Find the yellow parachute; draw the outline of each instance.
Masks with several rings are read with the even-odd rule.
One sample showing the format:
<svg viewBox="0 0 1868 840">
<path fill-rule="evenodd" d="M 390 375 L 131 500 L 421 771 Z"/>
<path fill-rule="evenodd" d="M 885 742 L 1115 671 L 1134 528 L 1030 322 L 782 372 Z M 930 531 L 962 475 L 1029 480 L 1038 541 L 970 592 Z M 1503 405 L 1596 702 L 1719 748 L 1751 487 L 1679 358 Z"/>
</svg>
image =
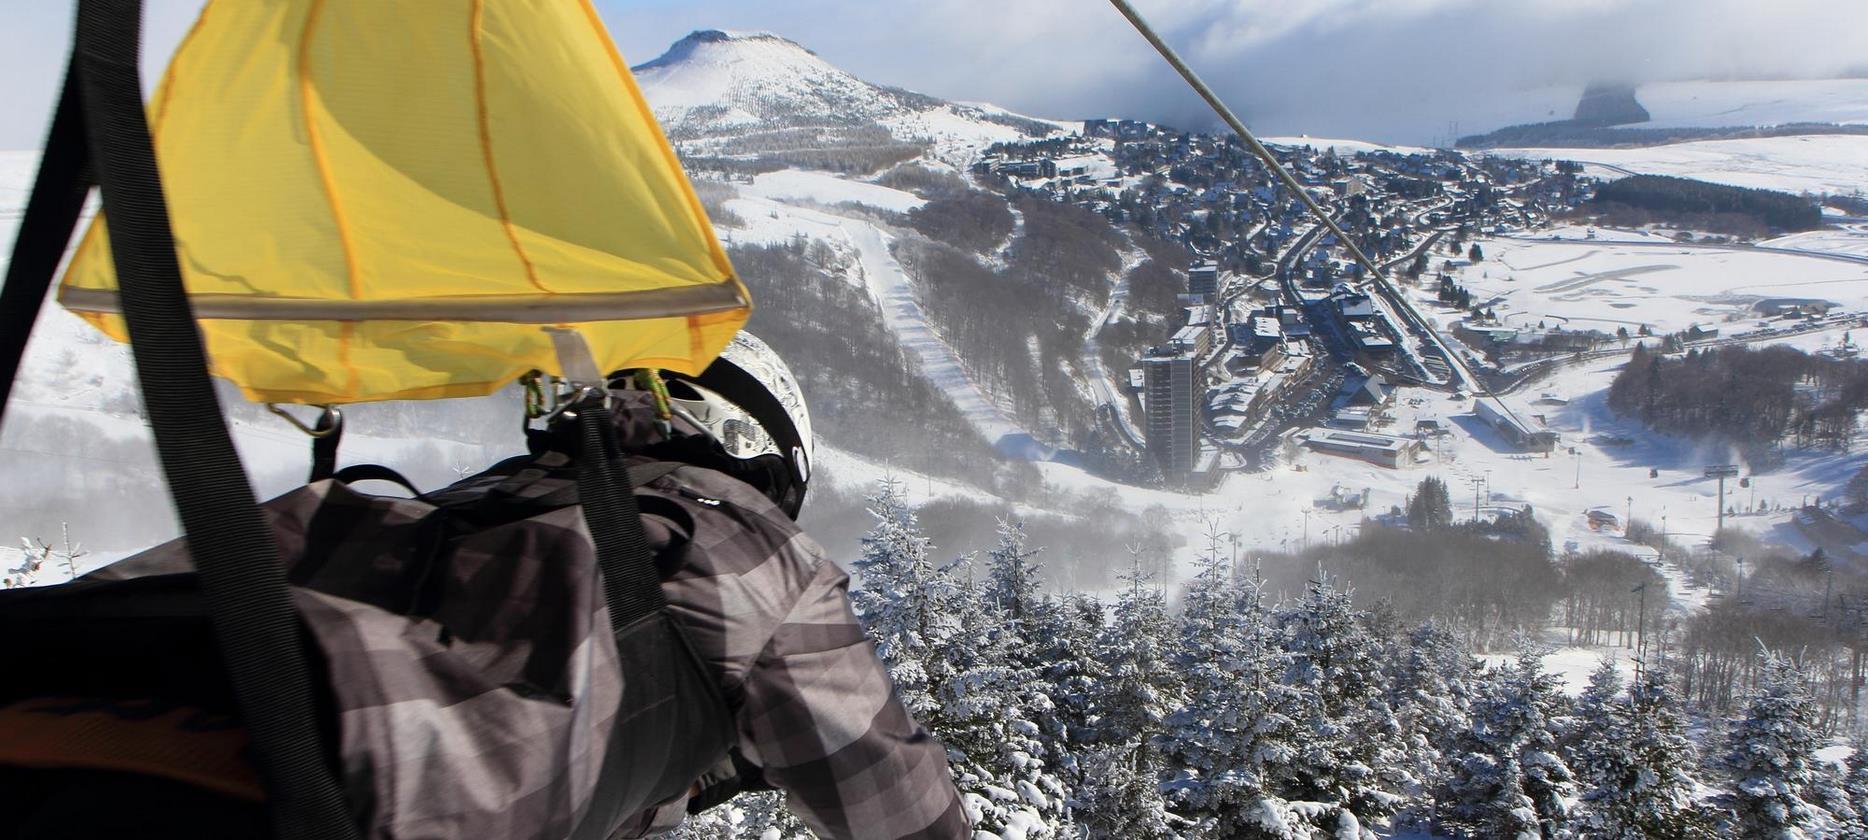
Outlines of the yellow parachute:
<svg viewBox="0 0 1868 840">
<path fill-rule="evenodd" d="M 217 0 L 209 4 L 177 52 L 148 109 L 182 271 L 216 374 L 235 382 L 251 400 L 328 404 L 487 394 L 531 369 L 561 374 L 551 329 L 580 334 L 601 370 L 655 366 L 697 375 L 744 324 L 751 306 L 678 162 L 600 20 L 586 0 Z M 102 215 L 83 238 L 58 293 L 62 303 L 119 340 L 126 340 Z"/>
</svg>

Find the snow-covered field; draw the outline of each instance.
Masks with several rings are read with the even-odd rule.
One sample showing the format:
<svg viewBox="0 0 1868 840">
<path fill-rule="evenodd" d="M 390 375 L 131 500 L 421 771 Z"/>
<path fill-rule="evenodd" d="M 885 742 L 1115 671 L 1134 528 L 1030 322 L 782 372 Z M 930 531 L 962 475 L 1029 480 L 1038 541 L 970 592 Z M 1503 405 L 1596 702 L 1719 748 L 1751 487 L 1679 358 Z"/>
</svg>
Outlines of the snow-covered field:
<svg viewBox="0 0 1868 840">
<path fill-rule="evenodd" d="M 1431 154 L 1434 150 L 1421 147 L 1383 144 L 1359 140 L 1318 138 L 1305 135 L 1260 138 L 1263 142 L 1269 145 L 1297 147 L 1309 147 L 1319 150 L 1331 150 L 1339 156 L 1349 156 L 1366 152 L 1387 151 L 1405 155 L 1410 154 Z"/>
<path fill-rule="evenodd" d="M 1642 84 L 1635 95 L 1653 119 L 1636 127 L 1670 128 L 1685 127 L 1762 126 L 1801 122 L 1853 124 L 1868 123 L 1868 79 L 1683 82 Z"/>
<path fill-rule="evenodd" d="M 1573 227 L 1530 238 L 1479 239 L 1485 260 L 1453 269 L 1457 283 L 1471 289 L 1474 301 L 1493 309 L 1505 325 L 1534 329 L 1539 323 L 1614 333 L 1621 326 L 1635 333 L 1643 323 L 1664 334 L 1694 325 L 1717 327 L 1732 319 L 1756 319 L 1749 311 L 1752 303 L 1769 298 L 1805 298 L 1831 301 L 1848 310 L 1868 309 L 1868 264 L 1825 258 L 1813 252 L 1859 254 L 1868 248 L 1868 237 L 1845 231 L 1831 231 L 1773 240 L 1767 246 L 1812 252 L 1806 254 L 1677 243 L 1659 236 L 1600 230 L 1592 240 Z M 1413 296 L 1426 309 L 1433 309 L 1434 293 L 1416 289 Z M 1443 310 L 1438 318 L 1444 327 L 1459 316 Z"/>
<path fill-rule="evenodd" d="M 825 172 L 791 169 L 757 175 L 752 184 L 739 187 L 741 193 L 747 196 L 777 200 L 802 199 L 831 206 L 843 203 L 853 203 L 904 214 L 927 203 L 913 194 L 873 184 L 843 179 Z"/>
<path fill-rule="evenodd" d="M 1649 174 L 1678 176 L 1744 187 L 1796 192 L 1852 194 L 1868 184 L 1868 135 L 1810 135 L 1732 140 L 1701 141 L 1639 148 L 1602 149 L 1544 148 L 1490 150 L 1486 153 L 1536 159 L 1570 160 L 1594 164 L 1608 171 L 1590 171 L 1590 175 Z"/>
</svg>

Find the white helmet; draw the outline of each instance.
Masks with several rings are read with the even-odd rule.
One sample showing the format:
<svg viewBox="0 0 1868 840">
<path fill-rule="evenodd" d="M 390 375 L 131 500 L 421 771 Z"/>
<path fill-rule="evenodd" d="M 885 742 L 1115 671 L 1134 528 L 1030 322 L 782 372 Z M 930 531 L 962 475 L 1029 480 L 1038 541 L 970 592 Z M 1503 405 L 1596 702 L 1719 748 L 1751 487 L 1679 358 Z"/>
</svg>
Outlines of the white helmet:
<svg viewBox="0 0 1868 840">
<path fill-rule="evenodd" d="M 730 456 L 746 460 L 773 454 L 783 459 L 795 489 L 778 502 L 795 519 L 811 475 L 814 437 L 806 404 L 798 383 L 786 364 L 767 344 L 745 331 L 739 332 L 716 360 L 698 378 L 669 373 L 670 400 L 675 411 L 719 441 Z"/>
</svg>

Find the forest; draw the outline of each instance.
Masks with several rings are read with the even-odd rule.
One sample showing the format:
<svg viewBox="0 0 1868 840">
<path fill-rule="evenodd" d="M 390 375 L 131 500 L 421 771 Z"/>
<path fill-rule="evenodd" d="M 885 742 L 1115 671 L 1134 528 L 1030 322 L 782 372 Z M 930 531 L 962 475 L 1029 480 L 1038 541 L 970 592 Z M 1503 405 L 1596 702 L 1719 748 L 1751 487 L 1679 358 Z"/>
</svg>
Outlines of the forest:
<svg viewBox="0 0 1868 840">
<path fill-rule="evenodd" d="M 987 394 L 1010 400 L 1020 421 L 1035 432 L 1074 445 L 1094 427 L 1096 414 L 1078 383 L 1077 361 L 1090 322 L 1088 312 L 1105 304 L 1114 274 L 1121 268 L 1125 237 L 1102 217 L 1089 210 L 1031 197 L 1015 199 L 1006 211 L 1006 199 L 994 196 L 936 200 L 908 217 L 911 227 L 959 238 L 945 241 L 930 234 L 902 237 L 895 254 L 920 289 L 920 302 L 943 336 L 969 364 L 969 371 Z M 1007 240 L 1000 254 L 995 238 L 1010 238 L 1012 210 L 1022 221 L 1022 234 Z"/>
<path fill-rule="evenodd" d="M 854 453 L 921 472 L 961 479 L 985 488 L 1001 488 L 1013 493 L 1035 481 L 1035 471 L 1025 464 L 999 465 L 990 446 L 955 409 L 951 400 L 934 389 L 884 324 L 879 309 L 863 286 L 849 280 L 850 260 L 820 241 L 799 240 L 781 245 L 735 245 L 728 253 L 758 303 L 748 327 L 785 359 L 810 361 L 792 367 L 809 404 L 817 434 Z"/>
<path fill-rule="evenodd" d="M 1574 698 L 1545 661 L 1550 651 L 1521 633 L 1511 654 L 1478 657 L 1460 617 L 1415 618 L 1383 599 L 1365 600 L 1357 573 L 1321 563 L 1289 591 L 1229 549 L 1225 535 L 1211 527 L 1183 585 L 1164 587 L 1139 546 L 1115 549 L 1129 570 L 1104 596 L 1049 594 L 1038 584 L 1052 553 L 1034 543 L 1019 522 L 1004 519 L 984 551 L 941 554 L 896 483 L 886 480 L 867 501 L 872 526 L 861 538 L 851 600 L 910 709 L 947 746 L 957 782 L 982 838 L 1372 838 L 1414 833 L 1453 838 L 1856 837 L 1868 830 L 1868 751 L 1861 742 L 1841 766 L 1816 756 L 1841 726 L 1825 715 L 1800 659 L 1752 641 L 1732 703 L 1723 712 L 1696 703 L 1687 653 L 1651 640 L 1635 672 L 1603 663 Z M 782 840 L 809 836 L 771 793 L 745 795 L 682 826 L 677 837 Z M 1607 633 L 1616 587 L 1646 578 L 1612 557 L 1572 558 L 1560 575 L 1606 566 L 1613 572 L 1583 588 L 1564 583 L 1549 588 L 1553 613 L 1582 621 L 1580 632 Z M 1453 518 L 1442 487 L 1386 528 L 1396 532 L 1470 536 Z M 1502 539 L 1536 541 L 1536 534 L 1516 522 Z"/>
<path fill-rule="evenodd" d="M 1769 461 L 1773 449 L 1781 444 L 1845 451 L 1853 438 L 1859 413 L 1868 406 L 1868 362 L 1827 358 L 1784 347 L 1751 348 L 1736 346 L 1691 351 L 1679 356 L 1665 356 L 1641 344 L 1609 387 L 1608 406 L 1620 416 L 1635 418 L 1657 431 L 1728 442 L 1753 457 Z"/>
<path fill-rule="evenodd" d="M 1810 199 L 1776 191 L 1736 187 L 1670 176 L 1637 175 L 1602 183 L 1594 197 L 1577 211 L 1595 216 L 1604 223 L 1619 226 L 1637 226 L 1654 223 L 1721 233 L 1756 235 L 1768 232 L 1813 230 L 1822 226 L 1821 209 Z"/>
</svg>

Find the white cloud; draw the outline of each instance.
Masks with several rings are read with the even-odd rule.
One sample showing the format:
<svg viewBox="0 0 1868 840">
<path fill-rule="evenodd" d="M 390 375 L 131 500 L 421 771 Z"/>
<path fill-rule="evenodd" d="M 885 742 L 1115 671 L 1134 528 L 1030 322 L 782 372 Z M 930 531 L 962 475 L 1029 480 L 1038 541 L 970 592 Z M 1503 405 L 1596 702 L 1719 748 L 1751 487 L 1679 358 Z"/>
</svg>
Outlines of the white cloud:
<svg viewBox="0 0 1868 840">
<path fill-rule="evenodd" d="M 1868 3 L 1852 0 L 1132 0 L 1254 126 L 1268 133 L 1344 134 L 1412 142 L 1434 140 L 1456 121 L 1469 132 L 1508 122 L 1567 115 L 1566 93 L 1525 99 L 1523 89 L 1604 79 L 1649 80 L 1736 76 L 1815 77 L 1868 68 Z M 1070 118 L 1098 115 L 1138 116 L 1193 126 L 1211 125 L 1210 115 L 1110 6 L 1097 0 L 597 0 L 630 61 L 647 61 L 690 29 L 766 29 L 788 36 L 862 77 L 949 98 L 990 101 L 1037 115 Z M 43 134 L 67 47 L 70 5 L 21 1 L 8 10 L 0 34 L 0 148 L 31 147 Z M 201 0 L 149 0 L 146 74 L 152 77 L 194 16 Z M 1519 102 L 1513 109 L 1497 108 L 1507 91 Z"/>
</svg>

